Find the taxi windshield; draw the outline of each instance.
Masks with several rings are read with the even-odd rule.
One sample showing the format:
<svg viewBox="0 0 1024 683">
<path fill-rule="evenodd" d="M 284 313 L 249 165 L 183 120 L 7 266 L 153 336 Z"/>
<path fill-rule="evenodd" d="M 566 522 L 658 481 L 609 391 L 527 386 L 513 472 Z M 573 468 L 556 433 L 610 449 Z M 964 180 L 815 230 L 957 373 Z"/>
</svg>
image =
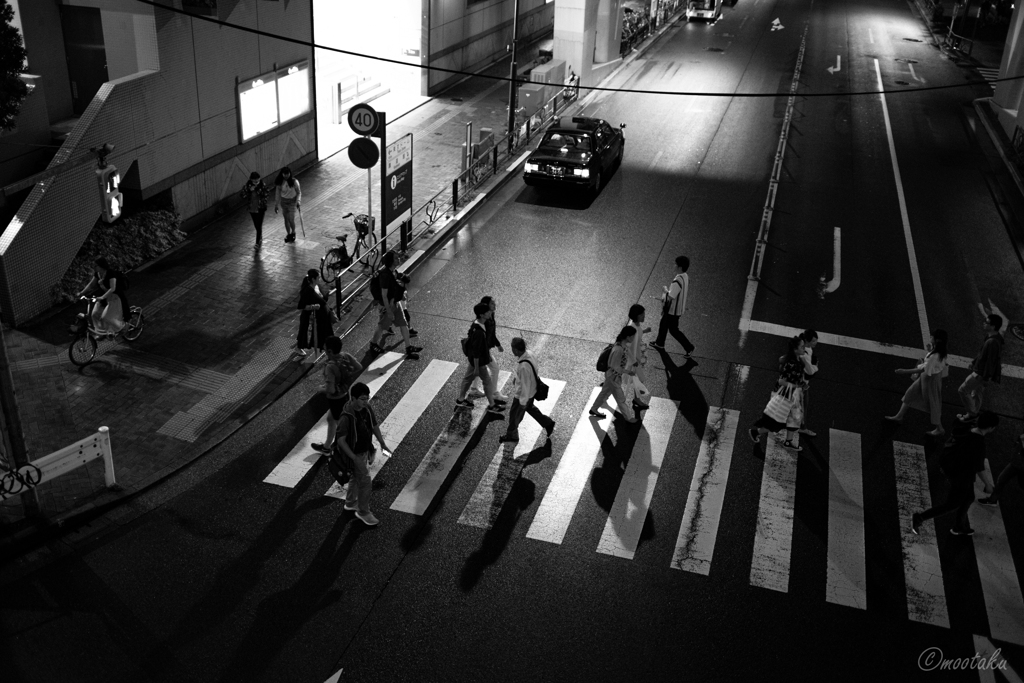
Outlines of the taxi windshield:
<svg viewBox="0 0 1024 683">
<path fill-rule="evenodd" d="M 589 152 L 591 148 L 590 136 L 578 134 L 570 134 L 559 132 L 548 132 L 542 141 L 540 147 L 546 147 L 565 148 L 569 151 Z"/>
</svg>

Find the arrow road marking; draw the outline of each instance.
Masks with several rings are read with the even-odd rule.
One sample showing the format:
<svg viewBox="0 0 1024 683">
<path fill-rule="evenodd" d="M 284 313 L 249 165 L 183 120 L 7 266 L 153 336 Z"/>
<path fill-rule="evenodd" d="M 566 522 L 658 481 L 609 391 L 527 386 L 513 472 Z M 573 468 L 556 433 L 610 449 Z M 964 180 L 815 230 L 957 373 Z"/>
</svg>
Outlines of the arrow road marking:
<svg viewBox="0 0 1024 683">
<path fill-rule="evenodd" d="M 784 27 L 778 18 L 776 18 L 772 23 L 771 30 L 773 31 L 782 30 Z"/>
<path fill-rule="evenodd" d="M 841 244 L 840 227 L 834 227 L 834 254 L 833 275 L 832 279 L 826 282 L 823 275 L 820 280 L 820 288 L 819 297 L 824 298 L 824 293 L 830 293 L 836 291 L 840 285 L 841 279 Z"/>
<path fill-rule="evenodd" d="M 999 332 L 1004 333 L 1007 328 L 1009 323 L 1009 319 L 994 303 L 991 299 L 988 299 L 989 306 L 986 308 L 983 303 L 978 302 L 978 305 L 982 318 L 986 318 L 990 314 L 995 314 L 1000 316 L 1003 320 L 1003 324 Z"/>
<path fill-rule="evenodd" d="M 841 56 L 837 54 L 837 58 L 835 67 L 831 67 L 827 68 L 828 72 L 833 75 L 841 70 Z"/>
<path fill-rule="evenodd" d="M 913 64 L 908 64 L 910 72 L 912 77 L 919 82 L 925 82 L 923 78 L 918 77 L 913 66 Z"/>
</svg>

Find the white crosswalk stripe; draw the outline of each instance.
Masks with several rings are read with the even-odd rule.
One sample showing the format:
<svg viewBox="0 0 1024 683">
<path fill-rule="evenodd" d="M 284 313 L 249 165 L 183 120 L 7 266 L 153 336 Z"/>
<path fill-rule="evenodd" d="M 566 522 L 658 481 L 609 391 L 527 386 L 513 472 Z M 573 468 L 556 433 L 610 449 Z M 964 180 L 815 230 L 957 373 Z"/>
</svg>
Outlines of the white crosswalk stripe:
<svg viewBox="0 0 1024 683">
<path fill-rule="evenodd" d="M 425 369 L 395 407 L 381 423 L 380 430 L 385 442 L 393 454 L 405 437 L 458 366 L 458 364 L 434 359 Z M 349 485 L 341 486 L 335 481 L 325 495 L 329 497 L 344 499 Z M 369 468 L 371 479 L 382 469 L 389 459 L 380 454 Z"/>
<path fill-rule="evenodd" d="M 746 532 L 754 536 L 749 565 L 749 585 L 788 593 L 794 552 L 814 552 L 825 567 L 825 602 L 860 610 L 868 609 L 867 567 L 889 565 L 867 556 L 866 533 L 879 525 L 866 526 L 865 501 L 878 500 L 879 490 L 865 496 L 865 457 L 861 434 L 832 428 L 817 445 L 827 462 L 827 549 L 795 547 L 797 454 L 769 438 L 757 493 L 747 487 L 727 488 L 733 466 L 750 471 L 758 462 L 757 458 L 732 458 L 741 417 L 739 411 L 710 406 L 692 474 L 687 468 L 688 492 L 672 557 L 655 557 L 656 564 L 668 560 L 668 567 L 715 578 L 715 549 L 719 529 L 728 511 L 757 504 L 756 524 Z M 605 439 L 610 435 L 627 464 L 594 552 L 633 560 L 649 513 L 656 514 L 659 502 L 680 495 L 679 481 L 665 481 L 670 460 L 692 457 L 673 446 L 679 406 L 669 399 L 653 398 L 630 451 L 615 433 L 612 419 L 596 420 L 586 412 L 600 388 L 593 388 L 562 451 L 557 440 L 549 457 L 558 462 L 524 537 L 561 545 L 592 478 Z M 911 515 L 932 506 L 926 454 L 920 445 L 892 441 L 896 501 L 900 548 L 884 537 L 894 557 L 901 555 L 903 577 L 892 577 L 893 585 L 904 584 L 907 615 L 913 621 L 951 628 L 934 522 L 923 523 L 917 536 L 911 530 Z M 975 505 L 970 515 L 977 534 L 942 552 L 962 552 L 962 544 L 972 542 L 989 625 L 970 625 L 974 633 L 989 633 L 994 640 L 1024 645 L 1024 599 L 1000 507 Z M 458 407 L 390 506 L 394 510 L 422 516 L 432 505 L 483 422 L 486 403 L 478 400 L 472 409 Z M 485 448 L 491 459 L 461 511 L 457 523 L 490 530 L 522 473 L 528 455 L 544 442 L 544 428 L 527 416 L 519 427 L 520 442 Z M 380 426 L 388 446 L 397 450 L 455 375 L 456 363 L 433 359 L 421 374 L 403 373 L 401 381 L 410 383 Z M 323 418 L 310 430 L 264 480 L 278 486 L 295 487 L 320 456 L 308 444 L 322 439 L 327 424 Z M 403 354 L 391 353 L 378 358 L 361 377 L 375 395 L 403 362 Z M 566 381 L 544 378 L 550 387 L 550 398 L 538 406 L 545 414 L 552 412 L 567 393 Z M 342 499 L 346 490 L 333 484 L 325 495 Z M 723 552 L 719 563 L 747 562 Z M 370 474 L 375 475 L 387 462 L 379 457 Z M 505 385 L 510 373 L 499 374 L 499 387 Z"/>
<path fill-rule="evenodd" d="M 391 506 L 391 509 L 416 515 L 423 515 L 426 511 L 483 419 L 487 406 L 485 402 L 477 401 L 471 410 L 461 407 L 457 408 L 444 431 L 439 435 Z M 497 386 L 499 392 L 510 375 L 509 371 L 500 371 Z"/>
<path fill-rule="evenodd" d="M 896 441 L 893 445 L 901 542 L 903 552 L 907 599 L 908 615 L 911 620 L 949 628 L 949 620 L 933 521 L 926 522 L 919 528 L 919 534 L 914 534 L 911 529 L 912 514 L 932 507 L 926 461 L 923 447 Z"/>
<path fill-rule="evenodd" d="M 828 537 L 826 593 L 826 601 L 867 610 L 867 589 L 866 580 L 861 439 L 859 434 L 834 429 L 830 429 L 829 472 Z"/>
<path fill-rule="evenodd" d="M 311 447 L 313 443 L 323 443 L 327 434 L 327 413 L 325 413 L 315 425 L 291 450 L 288 454 L 263 481 L 267 483 L 290 488 L 296 486 L 322 455 Z M 404 360 L 403 353 L 389 352 L 375 359 L 356 380 L 368 384 L 372 397 L 394 373 Z"/>
<path fill-rule="evenodd" d="M 678 408 L 674 401 L 652 397 L 648 411 L 643 415 L 643 427 L 634 446 L 596 551 L 598 552 L 628 559 L 633 559 L 650 506 Z"/>
<path fill-rule="evenodd" d="M 1009 544 L 1001 512 L 998 507 L 989 508 L 981 505 L 973 505 L 970 512 L 970 524 L 975 530 L 973 541 L 992 637 L 1024 646 L 1024 600 Z M 984 485 L 976 479 L 975 484 L 976 498 L 985 498 Z"/>
<path fill-rule="evenodd" d="M 726 489 L 739 418 L 739 412 L 715 407 L 710 407 L 704 434 L 693 475 L 671 565 L 674 568 L 705 575 L 709 575 Z"/>
<path fill-rule="evenodd" d="M 542 426 L 527 416 L 519 426 L 519 442 L 501 444 L 458 519 L 458 523 L 485 529 L 491 528 L 496 520 L 507 497 L 522 471 L 528 454 L 534 450 L 543 430 Z M 549 412 L 557 402 L 565 386 L 564 381 L 542 378 L 549 387 L 549 394 L 545 402 L 534 402 L 542 412 Z"/>
</svg>

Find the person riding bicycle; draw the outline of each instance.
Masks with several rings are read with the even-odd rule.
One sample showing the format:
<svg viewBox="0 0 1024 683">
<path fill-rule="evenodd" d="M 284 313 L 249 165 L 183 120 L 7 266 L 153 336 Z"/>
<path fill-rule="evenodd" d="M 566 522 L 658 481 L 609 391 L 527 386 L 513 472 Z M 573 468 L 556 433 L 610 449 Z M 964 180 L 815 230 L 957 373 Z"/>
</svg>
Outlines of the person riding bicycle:
<svg viewBox="0 0 1024 683">
<path fill-rule="evenodd" d="M 97 287 L 101 292 L 92 305 L 90 311 L 93 329 L 99 334 L 117 334 L 125 325 L 125 313 L 129 308 L 125 291 L 127 287 L 127 278 L 122 272 L 112 270 L 106 257 L 100 257 L 95 260 L 95 269 L 93 277 L 87 285 L 79 292 L 78 297 L 82 298 L 85 293 Z"/>
</svg>

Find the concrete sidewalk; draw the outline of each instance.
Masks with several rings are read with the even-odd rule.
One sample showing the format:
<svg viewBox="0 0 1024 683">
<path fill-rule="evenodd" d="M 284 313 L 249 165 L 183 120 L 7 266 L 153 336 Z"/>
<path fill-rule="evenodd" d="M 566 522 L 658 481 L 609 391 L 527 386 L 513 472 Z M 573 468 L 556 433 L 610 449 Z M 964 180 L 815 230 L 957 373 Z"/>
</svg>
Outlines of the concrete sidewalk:
<svg viewBox="0 0 1024 683">
<path fill-rule="evenodd" d="M 101 342 L 96 362 L 80 370 L 68 361 L 68 325 L 80 308 L 55 309 L 38 321 L 5 333 L 30 459 L 36 459 L 94 433 L 100 425 L 110 427 L 118 489 L 105 489 L 102 462 L 96 461 L 38 487 L 43 519 L 24 519 L 19 496 L 0 504 L 0 547 L 16 538 L 61 522 L 68 517 L 102 509 L 161 480 L 216 445 L 311 369 L 296 352 L 298 290 L 307 269 L 317 267 L 326 247 L 335 245 L 334 235 L 353 231 L 351 220 L 341 220 L 344 212 L 366 212 L 366 172 L 353 167 L 344 151 L 298 174 L 303 188 L 302 212 L 306 235 L 293 244 L 285 244 L 282 216 L 267 213 L 262 250 L 253 250 L 254 232 L 249 215 L 243 208 L 195 232 L 186 243 L 132 273 L 131 302 L 144 308 L 146 324 L 142 337 L 132 343 Z M 389 124 L 388 134 L 391 141 L 411 132 L 414 136 L 414 207 L 418 207 L 450 183 L 459 172 L 467 121 L 503 134 L 507 115 L 507 82 L 473 76 Z M 353 307 L 334 327 L 342 335 L 366 308 Z M 519 63 L 529 65 L 545 41 L 528 48 Z M 483 73 L 507 76 L 508 62 L 497 64 Z M 375 215 L 379 216 L 379 186 L 374 191 Z"/>
</svg>

